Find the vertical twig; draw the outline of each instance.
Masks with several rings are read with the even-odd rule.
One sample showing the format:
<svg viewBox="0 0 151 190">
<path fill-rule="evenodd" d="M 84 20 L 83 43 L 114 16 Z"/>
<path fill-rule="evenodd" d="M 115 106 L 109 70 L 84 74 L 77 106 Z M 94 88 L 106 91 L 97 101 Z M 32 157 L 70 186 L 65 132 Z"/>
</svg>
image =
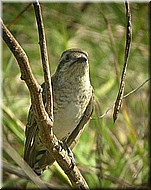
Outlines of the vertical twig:
<svg viewBox="0 0 151 190">
<path fill-rule="evenodd" d="M 33 2 L 36 17 L 38 28 L 39 37 L 39 41 L 41 53 L 42 62 L 44 74 L 44 77 L 46 89 L 46 110 L 51 120 L 53 121 L 53 101 L 52 94 L 51 79 L 49 66 L 48 57 L 46 42 L 44 27 L 42 20 L 42 17 L 40 5 L 38 1 L 37 0 L 34 4 Z"/>
<path fill-rule="evenodd" d="M 116 121 L 118 113 L 121 107 L 124 91 L 125 83 L 126 71 L 128 60 L 129 53 L 130 49 L 132 34 L 132 29 L 131 18 L 131 14 L 129 4 L 130 3 L 126 1 L 125 3 L 126 11 L 127 24 L 126 39 L 125 55 L 124 60 L 124 65 L 121 78 L 120 86 L 119 90 L 115 104 L 114 109 L 113 118 L 114 122 Z"/>
</svg>

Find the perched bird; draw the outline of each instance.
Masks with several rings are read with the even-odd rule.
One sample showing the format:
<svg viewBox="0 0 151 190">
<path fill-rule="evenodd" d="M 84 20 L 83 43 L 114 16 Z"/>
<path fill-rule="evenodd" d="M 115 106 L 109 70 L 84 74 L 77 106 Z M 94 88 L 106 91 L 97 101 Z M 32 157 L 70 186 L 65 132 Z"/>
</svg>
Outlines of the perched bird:
<svg viewBox="0 0 151 190">
<path fill-rule="evenodd" d="M 65 142 L 69 147 L 73 148 L 77 141 L 82 131 L 84 126 L 90 118 L 92 114 L 93 110 L 93 89 L 90 82 L 89 73 L 88 54 L 82 50 L 76 49 L 70 49 L 63 52 L 59 61 L 59 63 L 55 73 L 51 79 L 52 84 L 53 104 L 54 104 L 53 108 L 54 120 L 53 131 L 57 138 L 63 142 Z M 39 136 L 39 132 L 35 117 L 34 116 L 32 104 L 29 111 L 28 117 L 25 134 L 26 138 L 24 153 L 24 159 L 37 174 L 40 175 L 42 171 L 46 169 L 46 166 L 50 165 L 54 162 L 53 158 L 45 147 L 41 142 Z M 42 86 L 43 100 L 45 104 L 46 98 L 45 83 L 43 83 Z"/>
</svg>

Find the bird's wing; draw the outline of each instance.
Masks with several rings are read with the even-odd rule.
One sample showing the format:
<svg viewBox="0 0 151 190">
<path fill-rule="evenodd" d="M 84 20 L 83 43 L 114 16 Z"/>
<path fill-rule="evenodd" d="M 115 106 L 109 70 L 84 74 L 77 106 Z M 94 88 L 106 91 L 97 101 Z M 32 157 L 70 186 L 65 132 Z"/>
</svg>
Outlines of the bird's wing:
<svg viewBox="0 0 151 190">
<path fill-rule="evenodd" d="M 42 170 L 49 164 L 54 162 L 54 159 L 50 157 L 49 153 L 46 148 L 41 142 L 40 138 L 39 137 L 39 132 L 38 128 L 33 111 L 33 109 L 32 105 L 31 105 L 28 116 L 25 133 L 26 139 L 24 150 L 24 159 L 28 164 L 32 168 L 33 168 L 36 173 L 40 175 Z M 41 86 L 43 90 L 43 100 L 45 104 L 45 85 L 44 82 Z"/>
<path fill-rule="evenodd" d="M 38 142 L 37 143 L 38 137 L 38 128 L 34 114 L 32 105 L 31 104 L 29 111 L 27 121 L 25 133 L 26 138 L 24 150 L 24 160 L 32 167 L 33 167 L 33 163 L 35 163 L 35 157 L 34 152 L 36 151 L 34 151 L 36 147 L 35 147 Z M 44 82 L 41 86 L 42 90 L 43 100 L 45 102 L 45 86 Z"/>
<path fill-rule="evenodd" d="M 31 163 L 33 159 L 33 163 L 34 162 L 34 158 L 33 151 L 35 143 L 34 144 L 36 137 L 36 135 L 38 128 L 34 115 L 32 105 L 31 105 L 28 116 L 26 127 L 25 134 L 26 138 L 24 150 L 24 159 L 32 168 L 32 163 Z"/>
<path fill-rule="evenodd" d="M 90 119 L 93 112 L 94 106 L 94 96 L 92 92 L 92 95 L 87 107 L 84 113 L 84 114 L 76 128 L 74 130 L 68 138 L 67 141 L 67 145 L 72 149 L 74 147 L 78 140 L 83 130 L 84 126 L 88 121 Z"/>
</svg>

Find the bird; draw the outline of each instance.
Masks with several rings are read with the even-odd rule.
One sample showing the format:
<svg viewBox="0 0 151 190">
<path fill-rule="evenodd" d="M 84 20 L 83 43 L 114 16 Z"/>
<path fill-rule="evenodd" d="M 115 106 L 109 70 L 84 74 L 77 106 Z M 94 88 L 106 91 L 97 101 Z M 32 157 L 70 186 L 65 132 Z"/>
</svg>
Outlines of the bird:
<svg viewBox="0 0 151 190">
<path fill-rule="evenodd" d="M 94 106 L 94 101 L 93 88 L 90 81 L 88 57 L 88 53 L 79 49 L 73 48 L 64 51 L 60 57 L 58 66 L 55 72 L 51 78 L 52 87 L 53 105 L 53 113 L 54 119 L 53 128 L 53 132 L 60 141 L 64 143 L 70 148 L 72 149 L 77 143 L 86 123 L 89 121 L 92 115 Z M 39 132 L 37 123 L 34 114 L 32 104 L 29 110 L 25 132 L 26 137 L 24 151 L 24 159 L 33 170 L 39 175 L 46 170 L 47 166 L 52 165 L 55 160 L 54 159 L 46 148 L 42 143 L 39 136 Z M 45 83 L 41 85 L 42 90 L 42 94 L 44 105 L 46 102 L 46 90 Z"/>
</svg>

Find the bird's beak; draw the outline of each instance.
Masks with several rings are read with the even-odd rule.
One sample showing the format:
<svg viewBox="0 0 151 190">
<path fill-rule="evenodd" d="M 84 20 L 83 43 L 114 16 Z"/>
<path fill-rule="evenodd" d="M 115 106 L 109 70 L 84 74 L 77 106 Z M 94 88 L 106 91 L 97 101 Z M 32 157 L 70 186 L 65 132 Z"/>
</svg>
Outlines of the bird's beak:
<svg viewBox="0 0 151 190">
<path fill-rule="evenodd" d="M 85 57 L 79 57 L 78 59 L 77 57 L 77 62 L 80 63 L 86 62 L 85 63 L 89 60 Z"/>
</svg>

